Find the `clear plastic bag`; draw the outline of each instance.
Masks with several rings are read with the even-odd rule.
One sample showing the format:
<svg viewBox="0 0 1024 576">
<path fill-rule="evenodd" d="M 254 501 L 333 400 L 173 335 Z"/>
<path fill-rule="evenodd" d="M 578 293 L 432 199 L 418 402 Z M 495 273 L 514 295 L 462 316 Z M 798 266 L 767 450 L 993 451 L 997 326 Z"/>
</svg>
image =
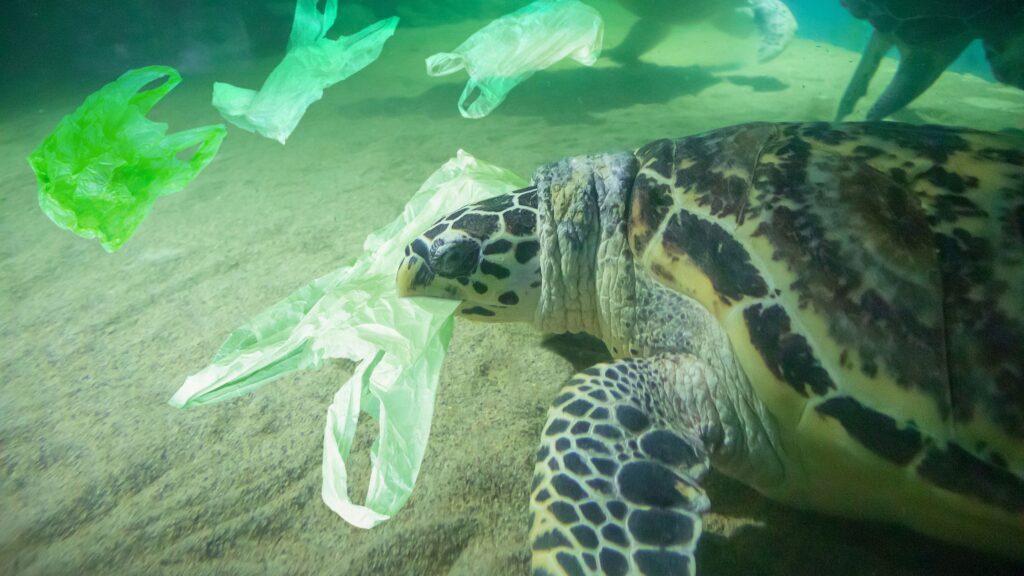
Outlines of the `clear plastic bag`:
<svg viewBox="0 0 1024 576">
<path fill-rule="evenodd" d="M 603 21 L 596 10 L 577 0 L 539 0 L 517 11 L 497 19 L 475 33 L 452 52 L 435 54 L 426 60 L 427 73 L 432 76 L 448 75 L 465 68 L 470 77 L 458 103 L 460 113 L 467 118 L 482 118 L 499 106 L 511 90 L 533 74 L 567 57 L 585 65 L 592 65 L 600 55 L 603 38 Z"/>
<path fill-rule="evenodd" d="M 466 204 L 478 201 L 525 186 L 525 181 L 510 172 L 478 161 L 463 151 L 433 174 L 406 206 L 403 215 L 366 238 L 363 255 L 348 261 L 339 269 L 307 285 L 235 330 L 216 353 L 210 366 L 189 377 L 169 402 L 178 409 L 217 402 L 245 394 L 283 375 L 298 370 L 318 369 L 327 358 L 347 358 L 360 363 L 350 380 L 341 386 L 328 410 L 325 428 L 322 497 L 326 504 L 349 523 L 368 529 L 395 514 L 409 497 L 416 480 L 429 435 L 436 387 L 452 331 L 456 301 L 426 298 L 399 298 L 394 279 L 406 245 L 441 217 Z M 379 422 L 379 435 L 371 450 L 372 473 L 365 504 L 354 504 L 348 494 L 346 465 L 360 412 L 368 413 Z"/>
<path fill-rule="evenodd" d="M 182 80 L 176 69 L 165 66 L 150 66 L 129 71 L 89 96 L 75 112 L 63 118 L 53 132 L 29 155 L 28 160 L 37 177 L 40 207 L 54 223 L 85 238 L 96 237 L 106 251 L 113 252 L 130 238 L 149 212 L 157 198 L 183 190 L 216 155 L 226 132 L 224 124 L 201 127 L 166 135 L 167 125 L 150 120 L 144 115 Z M 191 148 L 196 149 L 188 160 L 180 160 L 177 155 Z M 165 76 L 166 81 L 145 91 L 141 89 Z"/>
<path fill-rule="evenodd" d="M 286 56 L 272 72 L 258 92 L 219 82 L 214 84 L 213 104 L 226 120 L 246 130 L 255 132 L 284 144 L 311 104 L 322 98 L 324 89 L 342 81 L 370 64 L 378 58 L 386 41 L 392 36 L 398 23 L 397 17 L 381 20 L 350 36 L 329 40 L 325 36 L 335 22 L 337 11 L 337 0 L 327 0 L 322 14 L 317 8 L 317 0 L 298 0 Z"/>
</svg>

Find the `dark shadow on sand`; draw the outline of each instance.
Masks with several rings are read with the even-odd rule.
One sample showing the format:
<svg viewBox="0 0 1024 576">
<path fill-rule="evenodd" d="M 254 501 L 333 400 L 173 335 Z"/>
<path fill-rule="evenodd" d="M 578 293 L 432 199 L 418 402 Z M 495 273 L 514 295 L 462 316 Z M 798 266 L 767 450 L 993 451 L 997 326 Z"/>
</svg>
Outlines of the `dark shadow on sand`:
<svg viewBox="0 0 1024 576">
<path fill-rule="evenodd" d="M 645 62 L 628 66 L 609 68 L 575 68 L 566 70 L 538 72 L 513 90 L 492 115 L 541 117 L 553 125 L 594 121 L 594 115 L 641 104 L 661 104 L 684 95 L 697 95 L 709 87 L 724 81 L 750 86 L 756 91 L 784 89 L 786 85 L 772 77 L 719 76 L 708 68 L 695 66 L 685 67 L 659 66 Z M 459 81 L 439 80 L 439 84 L 413 97 L 368 99 L 340 107 L 340 114 L 348 116 L 373 116 L 410 114 L 439 115 L 457 114 L 457 104 L 467 76 L 459 75 Z"/>
<path fill-rule="evenodd" d="M 788 85 L 775 77 L 767 76 L 753 76 L 732 75 L 724 77 L 724 79 L 735 85 L 750 87 L 754 92 L 773 92 L 782 91 L 788 88 Z"/>
<path fill-rule="evenodd" d="M 918 575 L 941 576 L 1018 576 L 1022 567 L 1007 561 L 930 538 L 900 527 L 839 518 L 817 513 L 798 511 L 767 499 L 741 483 L 719 474 L 710 474 L 705 483 L 714 511 L 734 518 L 753 518 L 764 526 L 742 526 L 728 538 L 706 532 L 698 547 L 697 558 L 700 573 L 705 575 L 744 574 L 763 576 L 811 576 Z"/>
<path fill-rule="evenodd" d="M 600 339 L 585 333 L 561 333 L 563 334 L 546 335 L 542 341 L 542 347 L 555 353 L 572 364 L 574 370 L 578 372 L 596 364 L 604 362 L 611 362 L 613 358 L 605 345 Z"/>
</svg>

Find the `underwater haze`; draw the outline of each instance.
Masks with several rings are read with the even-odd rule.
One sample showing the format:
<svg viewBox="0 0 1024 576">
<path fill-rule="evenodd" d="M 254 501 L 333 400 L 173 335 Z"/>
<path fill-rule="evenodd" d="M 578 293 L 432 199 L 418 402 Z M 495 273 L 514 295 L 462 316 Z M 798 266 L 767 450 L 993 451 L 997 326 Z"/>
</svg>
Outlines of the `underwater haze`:
<svg viewBox="0 0 1024 576">
<path fill-rule="evenodd" d="M 800 27 L 777 57 L 758 61 L 760 34 L 753 23 L 710 18 L 672 24 L 667 36 L 631 62 L 611 58 L 638 19 L 625 0 L 586 0 L 603 18 L 603 54 L 590 66 L 567 57 L 521 81 L 488 115 L 464 118 L 458 107 L 468 73 L 427 76 L 425 58 L 452 50 L 489 23 L 530 3 L 525 0 L 341 0 L 329 38 L 352 35 L 383 19 L 398 15 L 397 29 L 365 67 L 323 88 L 282 142 L 236 123 L 211 103 L 214 82 L 257 90 L 285 57 L 297 3 L 289 0 L 7 1 L 0 16 L 0 453 L 0 575 L 122 574 L 397 574 L 520 575 L 531 570 L 530 499 L 535 457 L 549 405 L 572 374 L 608 355 L 583 339 L 548 339 L 526 324 L 484 324 L 458 319 L 440 375 L 429 438 L 411 497 L 392 518 L 368 530 L 340 519 L 321 499 L 325 413 L 336 392 L 358 369 L 348 360 L 326 362 L 320 370 L 297 371 L 229 401 L 180 411 L 167 403 L 187 378 L 203 370 L 231 332 L 298 289 L 360 255 L 367 235 L 393 221 L 424 181 L 460 150 L 529 179 L 539 166 L 570 156 L 635 149 L 659 138 L 676 138 L 748 122 L 832 121 L 873 28 L 832 0 L 786 0 Z M 40 182 L 26 158 L 88 97 L 133 68 L 171 65 L 183 80 L 145 115 L 175 132 L 224 123 L 227 133 L 211 161 L 154 204 L 115 252 L 59 226 L 40 206 Z M 927 538 L 905 529 L 800 511 L 772 501 L 714 470 L 703 483 L 712 504 L 696 554 L 699 575 L 1020 575 L 1020 564 Z M 1024 130 L 1024 90 L 995 80 L 981 45 L 975 41 L 928 89 L 887 120 L 1019 134 Z M 377 423 L 363 414 L 347 461 L 350 494 L 359 503 L 371 481 L 371 446 L 378 437 Z M 892 49 L 847 120 L 863 121 L 897 70 L 898 54 Z"/>
</svg>

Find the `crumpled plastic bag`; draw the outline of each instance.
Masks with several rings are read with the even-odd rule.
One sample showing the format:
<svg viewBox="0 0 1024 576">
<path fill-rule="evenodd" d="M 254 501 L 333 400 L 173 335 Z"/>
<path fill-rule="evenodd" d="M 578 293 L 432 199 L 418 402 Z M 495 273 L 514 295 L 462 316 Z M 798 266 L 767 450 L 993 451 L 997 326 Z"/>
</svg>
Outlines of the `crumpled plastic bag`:
<svg viewBox="0 0 1024 576">
<path fill-rule="evenodd" d="M 599 13 L 589 6 L 576 0 L 539 0 L 517 11 L 497 19 L 475 33 L 452 52 L 435 54 L 426 60 L 427 73 L 432 76 L 445 76 L 466 68 L 470 78 L 461 95 L 458 105 L 460 113 L 467 118 L 482 118 L 498 107 L 513 88 L 533 74 L 567 57 L 587 66 L 593 65 L 600 55 L 603 38 L 603 22 Z"/>
<path fill-rule="evenodd" d="M 212 102 L 226 120 L 248 131 L 255 132 L 284 144 L 311 104 L 322 98 L 324 89 L 345 79 L 369 65 L 378 58 L 386 41 L 393 35 L 399 19 L 394 17 L 379 21 L 350 36 L 342 36 L 335 40 L 326 39 L 326 34 L 333 25 L 337 15 L 337 0 L 326 0 L 323 14 L 317 10 L 317 0 L 298 0 L 286 56 L 268 77 L 259 92 L 219 82 L 214 83 Z"/>
<path fill-rule="evenodd" d="M 526 186 L 526 182 L 512 173 L 479 161 L 460 150 L 457 156 L 433 174 L 407 204 L 401 217 L 367 237 L 362 255 L 345 261 L 341 268 L 310 283 L 234 331 L 213 358 L 212 365 L 189 377 L 169 402 L 172 406 L 183 408 L 226 400 L 252 391 L 263 384 L 295 370 L 318 369 L 327 358 L 347 358 L 360 363 L 352 377 L 337 392 L 327 414 L 324 440 L 322 500 L 350 524 L 369 529 L 395 514 L 410 496 L 424 455 L 431 424 L 436 386 L 452 332 L 455 301 L 426 298 L 399 298 L 394 279 L 406 245 L 438 219 L 461 206 Z M 371 450 L 372 473 L 364 506 L 353 503 L 348 494 L 346 464 L 361 410 L 379 422 L 379 435 Z"/>
<path fill-rule="evenodd" d="M 87 98 L 75 112 L 62 118 L 53 132 L 27 157 L 37 177 L 40 208 L 54 223 L 85 238 L 97 237 L 105 251 L 113 252 L 130 238 L 149 212 L 157 198 L 180 191 L 215 157 L 227 130 L 223 124 L 200 127 L 166 136 L 167 125 L 146 119 L 146 113 L 182 80 L 176 69 L 166 66 L 151 66 L 128 71 Z M 177 159 L 178 154 L 195 146 L 195 151 L 188 160 Z M 161 85 L 139 92 L 142 88 L 162 77 L 168 78 Z"/>
</svg>

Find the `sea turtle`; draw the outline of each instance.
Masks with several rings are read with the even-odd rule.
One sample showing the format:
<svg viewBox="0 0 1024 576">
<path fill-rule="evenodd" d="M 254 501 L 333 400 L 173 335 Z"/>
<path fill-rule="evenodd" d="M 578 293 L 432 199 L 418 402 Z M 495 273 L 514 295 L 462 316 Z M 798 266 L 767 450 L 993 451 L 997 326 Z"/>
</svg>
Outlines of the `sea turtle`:
<svg viewBox="0 0 1024 576">
<path fill-rule="evenodd" d="M 841 120 L 852 112 L 857 102 L 866 92 L 870 82 L 886 52 L 894 45 L 899 49 L 900 60 L 896 75 L 867 114 L 868 120 L 879 120 L 903 108 L 930 87 L 948 66 L 953 63 L 974 39 L 982 39 L 988 61 L 997 80 L 1024 89 L 1024 0 L 988 0 L 981 2 L 958 0 L 842 0 L 842 4 L 857 18 L 868 20 L 875 29 L 841 101 L 836 120 Z"/>
<path fill-rule="evenodd" d="M 618 0 L 621 4 L 640 18 L 631 29 L 623 42 L 609 52 L 609 57 L 621 63 L 633 63 L 663 40 L 677 24 L 696 23 L 708 20 L 728 32 L 741 35 L 751 20 L 761 33 L 761 41 L 758 51 L 758 59 L 763 62 L 773 59 L 781 53 L 797 31 L 797 22 L 789 8 L 780 0 Z"/>
<path fill-rule="evenodd" d="M 1024 141 L 1003 135 L 954 128 L 878 123 L 748 124 L 646 145 L 635 152 L 573 157 L 538 169 L 529 188 L 461 208 L 440 220 L 408 246 L 396 278 L 399 294 L 460 300 L 459 315 L 482 321 L 529 321 L 545 333 L 587 332 L 603 340 L 615 361 L 587 368 L 568 381 L 551 403 L 537 456 L 531 499 L 533 568 L 538 574 L 695 574 L 694 554 L 709 501 L 700 485 L 709 465 L 784 503 L 845 516 L 899 523 L 935 537 L 1024 560 L 1024 218 Z"/>
</svg>

